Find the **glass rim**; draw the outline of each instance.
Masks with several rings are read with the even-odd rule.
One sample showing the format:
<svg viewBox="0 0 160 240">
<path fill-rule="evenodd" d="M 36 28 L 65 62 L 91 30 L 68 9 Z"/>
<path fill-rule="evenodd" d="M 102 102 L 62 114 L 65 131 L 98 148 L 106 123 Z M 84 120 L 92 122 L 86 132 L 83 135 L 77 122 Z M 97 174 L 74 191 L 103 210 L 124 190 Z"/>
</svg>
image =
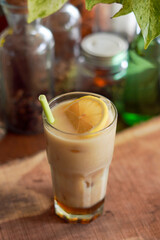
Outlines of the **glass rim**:
<svg viewBox="0 0 160 240">
<path fill-rule="evenodd" d="M 61 94 L 53 98 L 49 101 L 49 107 L 50 105 L 50 104 L 54 102 L 58 99 L 59 99 L 68 95 L 81 94 L 91 95 L 96 97 L 103 98 L 107 99 L 111 104 L 114 110 L 114 112 L 115 114 L 113 119 L 110 124 L 105 127 L 102 129 L 98 131 L 90 133 L 91 132 L 79 133 L 72 133 L 64 131 L 61 130 L 55 127 L 47 121 L 47 118 L 46 118 L 43 110 L 42 115 L 42 117 L 45 123 L 53 129 L 56 130 L 56 131 L 66 135 L 75 136 L 85 136 L 90 135 L 92 136 L 96 134 L 99 134 L 108 129 L 110 129 L 115 122 L 117 118 L 118 114 L 117 110 L 115 106 L 112 101 L 111 101 L 107 98 L 106 97 L 99 94 L 94 93 L 90 92 L 77 91 L 73 91 L 75 92 L 72 92 Z"/>
<path fill-rule="evenodd" d="M 28 6 L 27 5 L 21 6 L 23 5 L 16 5 L 8 3 L 6 0 L 1 0 L 0 3 L 1 6 L 7 7 L 11 9 L 19 9 L 23 10 L 28 9 Z"/>
</svg>

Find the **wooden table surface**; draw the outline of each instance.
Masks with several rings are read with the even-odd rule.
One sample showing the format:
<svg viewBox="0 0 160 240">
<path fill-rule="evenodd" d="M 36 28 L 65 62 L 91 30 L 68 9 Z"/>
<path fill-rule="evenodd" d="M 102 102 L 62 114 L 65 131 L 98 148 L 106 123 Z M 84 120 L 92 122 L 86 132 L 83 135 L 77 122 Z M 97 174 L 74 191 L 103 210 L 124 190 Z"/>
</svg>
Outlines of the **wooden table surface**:
<svg viewBox="0 0 160 240">
<path fill-rule="evenodd" d="M 109 179 L 105 204 L 103 215 L 93 221 L 89 224 L 70 224 L 66 223 L 55 215 L 52 206 L 52 188 L 50 172 L 44 149 L 45 145 L 43 135 L 31 136 L 21 136 L 12 134 L 8 134 L 0 143 L 0 240 L 63 240 L 86 240 L 160 240 L 160 117 L 159 117 L 140 125 L 117 134 L 114 156 L 110 169 Z"/>
</svg>

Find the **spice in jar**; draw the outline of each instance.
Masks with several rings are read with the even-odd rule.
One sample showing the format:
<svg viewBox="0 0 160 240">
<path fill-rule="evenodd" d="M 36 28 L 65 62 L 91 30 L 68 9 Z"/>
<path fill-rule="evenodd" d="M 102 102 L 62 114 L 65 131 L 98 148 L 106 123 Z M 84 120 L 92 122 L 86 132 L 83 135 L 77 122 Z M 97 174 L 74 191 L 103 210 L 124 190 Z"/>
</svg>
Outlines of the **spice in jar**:
<svg viewBox="0 0 160 240">
<path fill-rule="evenodd" d="M 4 0 L 1 3 L 9 25 L 9 28 L 2 32 L 0 39 L 0 67 L 1 71 L 0 80 L 2 84 L 2 90 L 4 98 L 4 104 L 7 126 L 8 129 L 17 133 L 28 134 L 34 134 L 43 131 L 41 112 L 41 107 L 38 98 L 39 94 L 45 94 L 50 99 L 53 95 L 53 84 L 52 75 L 54 51 L 54 42 L 51 31 L 40 24 L 40 20 L 38 19 L 30 24 L 27 23 L 27 14 L 28 10 L 27 5 L 27 1 L 13 0 L 8 0 L 8 3 Z"/>
</svg>

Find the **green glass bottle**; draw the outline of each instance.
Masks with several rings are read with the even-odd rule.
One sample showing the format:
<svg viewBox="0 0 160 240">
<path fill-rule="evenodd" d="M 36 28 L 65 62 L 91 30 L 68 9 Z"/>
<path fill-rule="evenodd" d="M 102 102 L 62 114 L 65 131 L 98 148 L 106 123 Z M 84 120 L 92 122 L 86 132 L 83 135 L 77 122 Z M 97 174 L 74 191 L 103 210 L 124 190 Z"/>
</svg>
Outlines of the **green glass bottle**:
<svg viewBox="0 0 160 240">
<path fill-rule="evenodd" d="M 149 119 L 154 116 L 160 114 L 160 37 L 151 42 L 151 43 L 147 50 L 144 50 L 144 42 L 143 38 L 141 34 L 138 34 L 132 43 L 129 50 L 129 63 L 126 77 L 126 81 L 124 86 L 123 103 L 123 109 L 121 109 L 121 115 L 124 121 L 129 125 L 133 125 L 144 121 Z"/>
</svg>

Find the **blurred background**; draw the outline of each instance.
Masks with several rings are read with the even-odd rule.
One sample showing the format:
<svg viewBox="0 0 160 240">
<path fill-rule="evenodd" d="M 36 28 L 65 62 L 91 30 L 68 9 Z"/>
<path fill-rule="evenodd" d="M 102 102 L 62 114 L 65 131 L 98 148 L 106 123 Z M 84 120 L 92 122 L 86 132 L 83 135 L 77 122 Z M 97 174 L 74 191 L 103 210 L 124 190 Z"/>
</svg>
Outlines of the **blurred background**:
<svg viewBox="0 0 160 240">
<path fill-rule="evenodd" d="M 73 91 L 89 91 L 101 94 L 113 101 L 119 112 L 118 131 L 149 119 L 160 114 L 160 66 L 160 37 L 156 38 L 150 45 L 147 50 L 144 50 L 144 44 L 140 29 L 133 14 L 129 14 L 125 16 L 114 19 L 111 18 L 122 6 L 118 4 L 99 4 L 90 11 L 85 10 L 85 0 L 70 0 L 57 12 L 44 19 L 39 19 L 30 24 L 27 24 L 27 5 L 24 4 L 23 8 L 18 4 L 2 1 L 0 12 L 0 90 L 1 94 L 0 103 L 0 119 L 1 137 L 5 134 L 6 130 L 22 134 L 35 134 L 42 131 L 41 107 L 37 99 L 38 95 L 42 93 L 46 94 L 48 99 L 63 93 Z"/>
</svg>

